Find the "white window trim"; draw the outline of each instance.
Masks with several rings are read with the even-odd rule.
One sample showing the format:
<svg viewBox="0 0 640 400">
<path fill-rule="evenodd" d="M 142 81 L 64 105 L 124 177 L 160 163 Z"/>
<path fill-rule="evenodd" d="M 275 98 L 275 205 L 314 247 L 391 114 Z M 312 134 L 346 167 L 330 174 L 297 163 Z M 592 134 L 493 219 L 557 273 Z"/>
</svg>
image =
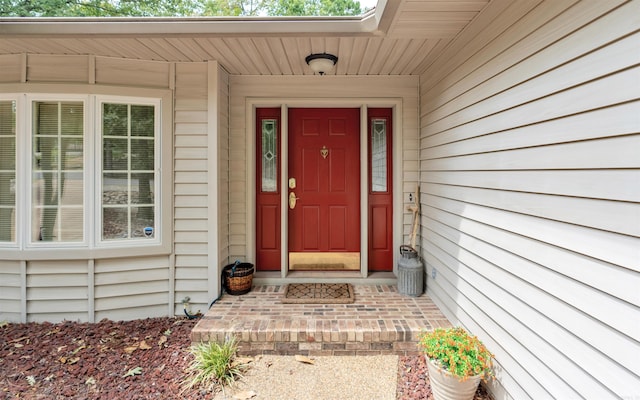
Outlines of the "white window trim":
<svg viewBox="0 0 640 400">
<path fill-rule="evenodd" d="M 93 219 L 96 223 L 92 233 L 95 237 L 93 241 L 95 247 L 115 247 L 144 246 L 160 244 L 163 231 L 161 218 L 162 200 L 160 193 L 162 193 L 160 161 L 162 145 L 162 134 L 160 112 L 161 114 L 161 99 L 127 97 L 121 96 L 95 96 L 95 116 L 95 138 L 100 140 L 95 141 L 96 151 L 96 157 L 94 165 L 94 174 L 96 178 L 102 173 L 103 150 L 102 145 L 102 123 L 101 116 L 102 104 L 111 103 L 134 105 L 151 105 L 155 107 L 154 124 L 155 129 L 154 136 L 154 172 L 159 177 L 154 182 L 155 205 L 154 210 L 154 217 L 156 234 L 153 239 L 146 239 L 134 240 L 130 239 L 120 240 L 115 239 L 109 240 L 102 240 L 103 228 L 101 215 L 94 215 Z M 91 210 L 94 214 L 101 211 L 102 201 L 102 179 L 95 180 L 95 189 L 93 198 L 98 202 Z"/>
<path fill-rule="evenodd" d="M 16 140 L 15 147 L 16 155 L 15 188 L 15 222 L 16 228 L 15 237 L 15 241 L 9 242 L 0 242 L 0 248 L 18 248 L 20 240 L 19 236 L 20 232 L 18 228 L 21 225 L 20 214 L 22 207 L 18 207 L 21 202 L 21 196 L 22 176 L 24 173 L 24 169 L 20 163 L 21 158 L 17 156 L 21 147 L 20 142 L 22 139 L 20 128 L 22 124 L 20 119 L 23 100 L 23 96 L 12 94 L 0 93 L 0 101 L 14 101 L 16 110 L 16 128 Z"/>
<path fill-rule="evenodd" d="M 23 130 L 18 133 L 25 141 L 23 148 L 18 147 L 16 151 L 18 158 L 22 163 L 25 176 L 21 177 L 22 190 L 21 194 L 25 201 L 16 203 L 20 210 L 24 224 L 17 225 L 25 227 L 17 232 L 20 238 L 19 245 L 23 243 L 25 248 L 79 248 L 92 247 L 88 239 L 90 218 L 86 215 L 93 205 L 92 198 L 88 194 L 91 183 L 91 166 L 87 155 L 93 154 L 93 135 L 88 134 L 91 128 L 88 116 L 89 111 L 89 96 L 41 94 L 26 94 L 24 105 L 24 118 Z M 83 240 L 79 242 L 43 242 L 33 241 L 31 237 L 31 230 L 33 226 L 32 212 L 33 200 L 32 180 L 33 174 L 32 150 L 33 146 L 33 103 L 42 101 L 83 102 L 83 130 L 83 161 L 84 165 L 83 176 Z"/>
<path fill-rule="evenodd" d="M 79 85 L 19 84 L 0 85 L 0 100 L 16 101 L 16 148 L 17 160 L 16 183 L 16 227 L 30 227 L 31 219 L 31 184 L 32 102 L 41 100 L 72 101 L 82 100 L 85 104 L 84 121 L 85 131 L 84 140 L 85 180 L 84 223 L 85 229 L 83 242 L 63 242 L 31 243 L 29 228 L 16 230 L 16 242 L 0 242 L 0 260 L 29 260 L 107 258 L 170 254 L 173 247 L 172 157 L 173 153 L 172 92 L 168 90 L 94 85 Z M 154 183 L 156 210 L 155 208 L 156 236 L 150 240 L 102 241 L 100 231 L 102 223 L 96 214 L 101 204 L 101 197 L 97 197 L 98 182 L 102 156 L 97 150 L 100 146 L 99 135 L 101 113 L 97 101 L 111 101 L 132 104 L 152 104 L 158 108 L 155 117 L 156 129 L 161 129 L 155 140 L 155 170 L 160 178 Z"/>
</svg>

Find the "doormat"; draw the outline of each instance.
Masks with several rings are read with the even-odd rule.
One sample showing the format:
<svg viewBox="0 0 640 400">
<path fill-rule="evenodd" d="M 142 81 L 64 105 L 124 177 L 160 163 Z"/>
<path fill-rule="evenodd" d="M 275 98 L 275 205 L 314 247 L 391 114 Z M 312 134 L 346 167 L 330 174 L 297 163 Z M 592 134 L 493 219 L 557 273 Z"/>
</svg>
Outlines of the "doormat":
<svg viewBox="0 0 640 400">
<path fill-rule="evenodd" d="M 285 288 L 282 303 L 289 304 L 344 304 L 353 303 L 355 299 L 354 290 L 352 284 L 306 283 L 300 284 L 288 284 Z"/>
</svg>

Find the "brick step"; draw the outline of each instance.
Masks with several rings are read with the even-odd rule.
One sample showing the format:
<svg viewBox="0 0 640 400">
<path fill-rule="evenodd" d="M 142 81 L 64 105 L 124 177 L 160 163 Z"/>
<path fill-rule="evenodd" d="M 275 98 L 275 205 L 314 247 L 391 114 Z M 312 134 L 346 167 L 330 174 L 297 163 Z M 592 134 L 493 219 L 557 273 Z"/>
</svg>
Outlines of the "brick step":
<svg viewBox="0 0 640 400">
<path fill-rule="evenodd" d="M 394 285 L 354 285 L 355 299 L 354 304 L 284 304 L 280 302 L 285 288 L 280 285 L 263 285 L 254 287 L 251 292 L 241 296 L 233 296 L 226 294 L 208 310 L 191 332 L 192 342 L 223 341 L 232 335 L 239 339 L 239 353 L 244 355 L 271 354 L 291 355 L 296 354 L 315 356 L 328 355 L 367 355 L 390 354 L 405 355 L 418 353 L 417 342 L 420 332 L 438 327 L 451 325 L 427 295 L 412 297 L 400 295 Z"/>
</svg>

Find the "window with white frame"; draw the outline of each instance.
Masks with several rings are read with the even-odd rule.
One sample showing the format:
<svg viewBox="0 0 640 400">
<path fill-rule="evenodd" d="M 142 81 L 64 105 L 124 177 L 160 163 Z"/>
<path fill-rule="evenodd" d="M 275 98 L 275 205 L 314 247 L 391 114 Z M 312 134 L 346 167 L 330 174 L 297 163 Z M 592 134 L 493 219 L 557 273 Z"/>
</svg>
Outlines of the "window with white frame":
<svg viewBox="0 0 640 400">
<path fill-rule="evenodd" d="M 84 204 L 85 192 L 84 173 L 85 169 L 84 154 L 84 103 L 80 101 L 32 101 L 31 148 L 31 235 L 31 242 L 85 242 L 84 224 Z"/>
<path fill-rule="evenodd" d="M 155 202 L 156 162 L 156 128 L 155 107 L 151 105 L 103 102 L 101 106 L 101 146 L 102 150 L 101 191 L 102 200 L 101 213 L 102 223 L 101 240 L 133 240 L 143 238 L 153 238 L 155 234 L 156 206 Z"/>
<path fill-rule="evenodd" d="M 0 244 L 21 248 L 58 247 L 81 247 L 90 248 L 160 244 L 159 194 L 160 189 L 161 99 L 93 95 L 88 96 L 42 95 L 30 94 L 11 100 L 0 99 Z M 23 166 L 25 173 L 18 173 Z"/>
<path fill-rule="evenodd" d="M 7 242 L 15 242 L 16 232 L 16 121 L 16 104 L 15 100 L 0 100 L 0 243 Z"/>
</svg>

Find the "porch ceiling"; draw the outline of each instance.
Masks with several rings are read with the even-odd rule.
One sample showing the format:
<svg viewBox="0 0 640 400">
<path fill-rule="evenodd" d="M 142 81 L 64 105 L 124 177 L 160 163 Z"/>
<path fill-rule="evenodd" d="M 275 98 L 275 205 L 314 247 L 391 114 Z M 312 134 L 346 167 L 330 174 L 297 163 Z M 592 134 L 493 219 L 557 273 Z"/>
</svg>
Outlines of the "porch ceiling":
<svg viewBox="0 0 640 400">
<path fill-rule="evenodd" d="M 337 55 L 339 59 L 334 73 L 338 75 L 416 75 L 422 73 L 448 44 L 456 36 L 482 11 L 491 0 L 380 0 L 377 9 L 361 17 L 329 18 L 161 19 L 37 19 L 0 19 L 0 54 L 49 54 L 92 55 L 123 58 L 178 62 L 199 62 L 216 59 L 230 73 L 236 75 L 312 75 L 304 60 L 308 54 L 325 52 Z"/>
</svg>

